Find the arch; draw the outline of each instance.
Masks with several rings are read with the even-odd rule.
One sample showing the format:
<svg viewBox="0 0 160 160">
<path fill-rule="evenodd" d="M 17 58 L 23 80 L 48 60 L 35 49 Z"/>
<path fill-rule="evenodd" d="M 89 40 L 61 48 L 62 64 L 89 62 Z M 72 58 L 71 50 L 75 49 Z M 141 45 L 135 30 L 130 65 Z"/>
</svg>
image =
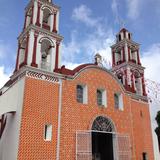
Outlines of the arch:
<svg viewBox="0 0 160 160">
<path fill-rule="evenodd" d="M 91 130 L 96 131 L 111 132 L 116 132 L 116 129 L 114 123 L 111 119 L 111 118 L 104 116 L 97 116 L 94 120 L 91 127 Z"/>
<path fill-rule="evenodd" d="M 138 71 L 140 70 L 135 69 L 133 72 L 133 73 L 135 77 L 136 78 L 140 78 L 141 76 L 140 72 Z"/>
<path fill-rule="evenodd" d="M 49 6 L 43 5 L 42 4 L 41 10 L 47 9 L 51 12 L 49 13 L 52 14 L 52 10 Z"/>
<path fill-rule="evenodd" d="M 55 47 L 55 44 L 54 43 L 50 38 L 46 37 L 42 37 L 41 39 L 40 37 L 39 43 L 43 44 L 42 43 L 42 41 L 47 40 L 50 42 L 51 46 L 51 47 Z"/>
</svg>

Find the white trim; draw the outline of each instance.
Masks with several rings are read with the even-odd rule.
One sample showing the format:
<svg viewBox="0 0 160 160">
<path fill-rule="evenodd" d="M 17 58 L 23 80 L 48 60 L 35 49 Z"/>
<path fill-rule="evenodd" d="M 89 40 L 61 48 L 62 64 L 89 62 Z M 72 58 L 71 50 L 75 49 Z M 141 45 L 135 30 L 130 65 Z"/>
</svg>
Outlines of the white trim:
<svg viewBox="0 0 160 160">
<path fill-rule="evenodd" d="M 58 80 L 60 81 L 59 86 L 59 104 L 58 119 L 58 123 L 57 138 L 57 147 L 56 160 L 59 160 L 60 158 L 60 135 L 61 121 L 62 106 L 62 79 Z"/>
</svg>

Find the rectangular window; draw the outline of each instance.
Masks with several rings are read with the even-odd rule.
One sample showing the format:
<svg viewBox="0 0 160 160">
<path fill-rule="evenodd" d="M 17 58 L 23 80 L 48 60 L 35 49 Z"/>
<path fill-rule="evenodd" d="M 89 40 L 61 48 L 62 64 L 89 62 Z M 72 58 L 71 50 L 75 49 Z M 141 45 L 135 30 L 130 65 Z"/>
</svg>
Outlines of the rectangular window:
<svg viewBox="0 0 160 160">
<path fill-rule="evenodd" d="M 143 152 L 142 156 L 143 154 L 143 160 L 148 160 L 148 156 L 146 152 Z"/>
<path fill-rule="evenodd" d="M 106 91 L 102 89 L 97 89 L 97 105 L 101 106 L 105 106 L 106 108 L 106 100 L 107 102 L 106 97 Z"/>
<path fill-rule="evenodd" d="M 85 104 L 87 104 L 88 95 L 87 90 L 87 86 L 85 85 L 77 85 L 76 91 L 77 95 L 77 102 Z"/>
<path fill-rule="evenodd" d="M 114 105 L 116 109 L 123 110 L 123 97 L 121 93 L 115 93 L 114 96 Z"/>
<path fill-rule="evenodd" d="M 44 139 L 47 141 L 51 141 L 52 137 L 52 125 L 51 124 L 47 124 L 46 126 L 45 124 L 44 133 Z"/>
</svg>

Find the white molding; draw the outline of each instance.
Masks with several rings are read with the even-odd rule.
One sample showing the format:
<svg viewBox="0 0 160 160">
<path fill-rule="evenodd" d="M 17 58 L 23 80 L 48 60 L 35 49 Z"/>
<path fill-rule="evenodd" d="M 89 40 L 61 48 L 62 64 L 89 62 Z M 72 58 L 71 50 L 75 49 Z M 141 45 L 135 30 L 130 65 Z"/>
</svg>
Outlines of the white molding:
<svg viewBox="0 0 160 160">
<path fill-rule="evenodd" d="M 58 113 L 58 123 L 57 138 L 57 149 L 56 156 L 56 160 L 60 160 L 60 137 L 61 129 L 60 131 L 61 127 L 61 121 L 62 107 L 62 90 L 63 92 L 62 85 L 62 79 L 60 79 L 59 88 L 59 104 L 58 108 L 59 106 Z"/>
</svg>

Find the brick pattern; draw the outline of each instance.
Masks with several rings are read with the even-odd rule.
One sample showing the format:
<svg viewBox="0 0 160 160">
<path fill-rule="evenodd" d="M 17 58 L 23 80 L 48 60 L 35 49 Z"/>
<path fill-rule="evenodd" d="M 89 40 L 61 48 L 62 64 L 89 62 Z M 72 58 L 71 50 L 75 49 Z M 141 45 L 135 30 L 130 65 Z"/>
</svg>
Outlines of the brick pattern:
<svg viewBox="0 0 160 160">
<path fill-rule="evenodd" d="M 104 71 L 96 69 L 89 69 L 84 71 L 73 81 L 63 81 L 63 108 L 62 112 L 61 147 L 61 155 L 60 159 L 70 160 L 74 160 L 76 155 L 76 151 L 75 149 L 76 145 L 75 141 L 76 137 L 76 130 L 91 130 L 92 124 L 96 117 L 102 115 L 111 118 L 115 124 L 117 132 L 127 134 L 131 137 L 131 118 L 129 112 L 130 112 L 129 103 L 130 98 L 123 93 L 119 85 L 112 76 L 108 74 Z M 76 98 L 76 84 L 86 84 L 88 88 L 88 104 L 77 103 Z M 97 105 L 96 92 L 98 88 L 102 88 L 106 89 L 107 93 L 107 107 L 105 108 L 100 107 Z M 114 108 L 114 93 L 118 92 L 122 92 L 124 100 L 124 111 L 119 111 Z"/>
<path fill-rule="evenodd" d="M 151 123 L 150 119 L 149 108 L 148 104 L 143 103 L 140 101 L 131 101 L 133 117 L 133 122 L 134 140 L 135 141 L 134 145 L 136 152 L 135 159 L 138 159 L 143 160 L 142 157 L 142 153 L 145 152 L 148 154 L 150 160 L 154 160 L 153 150 L 153 146 L 151 130 Z"/>
<path fill-rule="evenodd" d="M 133 101 L 129 95 L 125 94 L 117 81 L 109 74 L 104 71 L 95 68 L 83 70 L 74 80 L 63 80 L 62 87 L 62 111 L 61 124 L 60 147 L 60 160 L 76 160 L 76 132 L 81 130 L 82 131 L 91 130 L 93 121 L 95 120 L 97 116 L 105 116 L 111 118 L 114 123 L 116 130 L 119 134 L 124 134 L 130 137 L 133 160 L 142 160 L 142 152 L 147 152 L 149 155 L 149 159 L 154 159 L 153 156 L 150 121 L 148 108 L 148 104 L 141 102 Z M 50 83 L 47 81 L 38 80 L 28 77 L 26 80 L 24 102 L 21 126 L 18 160 L 45 160 L 56 159 L 57 131 L 58 111 L 59 83 Z M 76 88 L 77 84 L 83 84 L 87 85 L 88 91 L 88 103 L 84 104 L 78 103 L 76 99 Z M 107 92 L 107 107 L 104 108 L 97 105 L 96 92 L 98 88 L 104 88 Z M 116 93 L 119 92 L 123 93 L 124 112 L 114 108 L 114 93 Z M 43 136 L 44 126 L 46 123 L 53 124 L 53 133 L 51 142 L 44 142 Z"/>
<path fill-rule="evenodd" d="M 58 110 L 58 96 L 59 92 L 58 87 L 60 85 L 56 84 L 50 83 L 46 81 L 38 80 L 30 78 L 26 78 L 25 90 L 24 97 L 24 104 L 23 109 L 21 126 L 20 135 L 20 139 L 18 156 L 18 160 L 51 160 L 55 159 L 56 155 L 57 132 Z M 45 141 L 44 138 L 44 130 L 45 124 L 52 124 L 53 128 L 52 127 L 53 130 L 52 141 Z"/>
</svg>

